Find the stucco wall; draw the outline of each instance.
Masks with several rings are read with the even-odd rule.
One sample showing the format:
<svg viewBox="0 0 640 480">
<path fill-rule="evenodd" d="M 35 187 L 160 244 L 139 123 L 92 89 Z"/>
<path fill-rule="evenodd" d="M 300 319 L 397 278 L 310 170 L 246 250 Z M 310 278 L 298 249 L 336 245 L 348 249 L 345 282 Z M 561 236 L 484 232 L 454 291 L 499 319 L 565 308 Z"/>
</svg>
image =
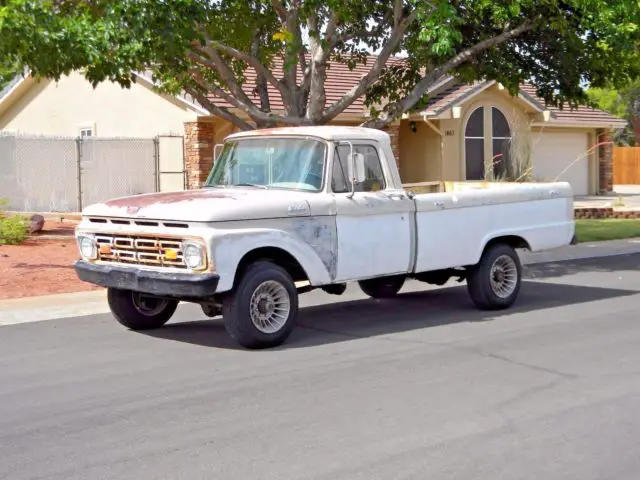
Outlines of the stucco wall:
<svg viewBox="0 0 640 480">
<path fill-rule="evenodd" d="M 400 125 L 400 173 L 403 183 L 413 183 L 436 180 L 440 180 L 442 175 L 441 162 L 441 137 L 430 126 L 423 122 L 419 121 L 415 122 L 417 132 L 413 132 L 410 127 L 411 122 L 407 120 L 403 120 Z"/>
<path fill-rule="evenodd" d="M 471 101 L 463 105 L 460 118 L 443 120 L 440 123 L 443 134 L 443 178 L 447 180 L 465 180 L 465 174 L 464 129 L 468 118 L 475 109 L 482 106 L 489 107 L 497 107 L 506 116 L 513 134 L 526 127 L 529 122 L 527 112 L 513 99 L 504 91 L 500 91 L 495 88 L 491 88 L 475 96 Z M 485 109 L 485 136 L 492 136 L 490 109 Z M 493 152 L 485 145 L 485 158 L 491 158 Z"/>
<path fill-rule="evenodd" d="M 149 137 L 161 134 L 184 134 L 184 122 L 195 119 L 196 114 L 176 100 L 169 97 L 163 97 L 141 84 L 133 84 L 130 89 L 123 89 L 119 85 L 107 82 L 100 84 L 94 89 L 88 81 L 79 73 L 74 73 L 67 77 L 62 77 L 59 82 L 49 81 L 33 82 L 32 86 L 6 110 L 0 114 L 0 130 L 13 130 L 24 133 L 51 135 L 78 136 L 80 126 L 93 126 L 95 130 L 94 135 L 103 137 L 108 136 Z"/>
</svg>

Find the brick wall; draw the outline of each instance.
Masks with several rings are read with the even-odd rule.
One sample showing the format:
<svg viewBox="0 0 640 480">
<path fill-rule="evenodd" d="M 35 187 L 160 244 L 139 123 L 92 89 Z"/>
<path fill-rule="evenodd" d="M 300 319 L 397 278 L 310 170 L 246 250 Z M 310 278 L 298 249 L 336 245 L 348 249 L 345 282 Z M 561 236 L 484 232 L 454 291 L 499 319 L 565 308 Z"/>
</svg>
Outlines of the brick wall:
<svg viewBox="0 0 640 480">
<path fill-rule="evenodd" d="M 574 215 L 575 219 L 640 219 L 640 211 L 636 210 L 614 210 L 613 208 L 601 207 L 595 207 L 593 208 L 576 208 L 574 211 Z"/>
<path fill-rule="evenodd" d="M 193 122 L 185 122 L 184 126 L 185 130 L 185 165 L 187 177 L 187 188 L 191 189 L 200 188 L 206 179 L 213 165 L 214 145 L 215 147 L 214 134 L 214 125 L 211 123 L 199 121 Z"/>
<path fill-rule="evenodd" d="M 613 161 L 612 157 L 613 147 L 611 133 L 605 130 L 597 130 L 597 143 L 599 144 L 598 151 L 599 185 L 599 194 L 605 194 L 613 192 Z"/>
</svg>

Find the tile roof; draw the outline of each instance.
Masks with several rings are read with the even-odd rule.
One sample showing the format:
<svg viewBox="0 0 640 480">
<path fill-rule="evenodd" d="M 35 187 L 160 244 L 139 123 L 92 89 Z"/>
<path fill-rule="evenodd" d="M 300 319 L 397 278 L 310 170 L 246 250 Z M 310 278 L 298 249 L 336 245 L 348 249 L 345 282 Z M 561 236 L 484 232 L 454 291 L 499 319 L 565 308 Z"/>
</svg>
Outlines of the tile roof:
<svg viewBox="0 0 640 480">
<path fill-rule="evenodd" d="M 545 106 L 544 100 L 537 95 L 535 87 L 529 84 L 522 84 L 520 93 L 526 99 L 541 109 L 548 109 L 551 113 L 551 122 L 556 123 L 582 123 L 591 125 L 599 123 L 620 126 L 626 125 L 626 121 L 611 115 L 603 111 L 584 106 L 572 110 L 567 107 L 563 110 L 550 106 Z M 363 76 L 367 74 L 376 56 L 370 56 L 365 64 L 358 64 L 352 71 L 343 63 L 331 62 L 327 71 L 327 79 L 325 84 L 326 96 L 326 105 L 329 106 L 336 102 L 360 81 Z M 464 102 L 487 87 L 490 82 L 486 81 L 481 81 L 470 84 L 457 83 L 451 78 L 451 84 L 441 89 L 428 101 L 427 105 L 423 110 L 436 116 L 454 104 Z M 258 105 L 259 97 L 255 90 L 256 75 L 254 69 L 250 68 L 245 72 L 245 82 L 242 86 L 243 91 Z M 359 97 L 342 113 L 363 117 L 367 110 L 364 104 L 364 97 Z M 272 85 L 268 84 L 269 97 L 272 111 L 283 111 L 284 107 L 280 94 Z M 222 107 L 233 108 L 232 104 L 212 94 L 208 97 L 217 105 Z M 282 61 L 275 61 L 273 71 L 277 79 L 282 77 Z M 397 57 L 390 59 L 390 63 L 400 64 L 405 60 Z M 301 72 L 298 72 L 298 81 L 301 81 Z M 196 103 L 194 99 L 188 97 L 189 101 Z"/>
<path fill-rule="evenodd" d="M 615 124 L 621 126 L 625 126 L 627 122 L 623 119 L 614 116 L 604 111 L 586 106 L 580 106 L 573 110 L 567 106 L 561 110 L 557 107 L 549 105 L 544 107 L 551 112 L 551 116 L 556 121 L 553 123 L 579 123 L 592 124 L 596 123 Z M 535 87 L 530 84 L 523 84 L 520 88 L 529 95 L 537 99 L 541 105 L 545 105 L 545 100 L 537 96 Z"/>
<path fill-rule="evenodd" d="M 343 63 L 331 62 L 327 71 L 327 78 L 325 84 L 326 106 L 330 106 L 342 98 L 348 91 L 359 83 L 362 77 L 368 73 L 376 57 L 370 55 L 365 64 L 357 64 L 353 70 Z M 245 82 L 242 86 L 243 91 L 257 104 L 259 104 L 259 95 L 254 91 L 256 83 L 256 74 L 254 68 L 248 68 L 245 72 Z M 269 83 L 268 88 L 271 110 L 280 111 L 284 110 L 284 105 L 279 91 Z M 361 96 L 345 109 L 343 113 L 362 116 L 366 113 L 363 96 Z M 231 104 L 217 96 L 210 94 L 209 98 L 217 105 L 222 107 L 233 108 Z M 276 78 L 281 78 L 283 73 L 282 66 L 282 61 L 274 61 L 273 73 Z M 401 63 L 404 59 L 398 58 L 393 58 L 387 63 Z M 302 78 L 302 74 L 298 68 L 298 83 Z"/>
<path fill-rule="evenodd" d="M 462 102 L 471 96 L 483 89 L 487 82 L 476 82 L 472 84 L 466 84 L 454 83 L 442 90 L 428 100 L 426 107 L 423 110 L 432 114 L 437 115 L 453 105 L 453 104 Z"/>
</svg>

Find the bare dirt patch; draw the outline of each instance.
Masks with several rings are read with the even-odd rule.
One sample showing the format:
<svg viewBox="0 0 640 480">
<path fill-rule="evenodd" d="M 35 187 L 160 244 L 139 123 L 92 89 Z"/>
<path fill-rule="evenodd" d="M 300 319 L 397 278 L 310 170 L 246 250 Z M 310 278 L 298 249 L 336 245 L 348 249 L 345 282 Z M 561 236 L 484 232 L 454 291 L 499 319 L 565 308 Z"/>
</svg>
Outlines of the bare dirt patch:
<svg viewBox="0 0 640 480">
<path fill-rule="evenodd" d="M 95 290 L 100 288 L 79 280 L 73 268 L 73 262 L 80 257 L 72 234 L 67 233 L 65 225 L 62 235 L 68 235 L 68 240 L 46 240 L 38 237 L 44 235 L 51 235 L 52 230 L 44 230 L 40 235 L 32 237 L 23 244 L 18 246 L 0 246 L 0 299 L 18 298 L 59 293 L 66 293 Z"/>
</svg>

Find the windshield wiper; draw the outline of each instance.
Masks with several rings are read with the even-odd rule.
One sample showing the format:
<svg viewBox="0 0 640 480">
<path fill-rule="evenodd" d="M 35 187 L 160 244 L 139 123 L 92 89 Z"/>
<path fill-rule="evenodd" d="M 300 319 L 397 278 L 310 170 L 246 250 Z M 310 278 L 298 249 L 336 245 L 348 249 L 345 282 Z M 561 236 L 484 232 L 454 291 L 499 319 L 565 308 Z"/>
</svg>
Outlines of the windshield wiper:
<svg viewBox="0 0 640 480">
<path fill-rule="evenodd" d="M 249 183 L 241 183 L 237 184 L 230 185 L 232 186 L 246 186 L 251 187 L 264 189 L 268 189 L 269 188 L 265 185 L 261 185 Z"/>
</svg>

